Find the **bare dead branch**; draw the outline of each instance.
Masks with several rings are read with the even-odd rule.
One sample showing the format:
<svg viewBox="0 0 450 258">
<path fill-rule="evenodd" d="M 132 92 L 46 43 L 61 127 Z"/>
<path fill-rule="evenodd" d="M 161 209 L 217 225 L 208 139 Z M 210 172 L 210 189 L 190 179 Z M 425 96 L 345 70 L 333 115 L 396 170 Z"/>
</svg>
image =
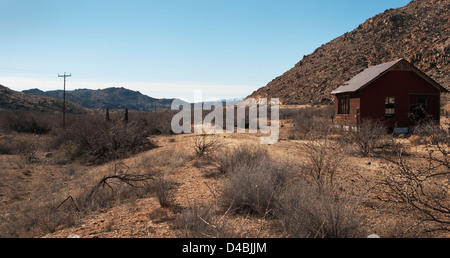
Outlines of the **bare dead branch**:
<svg viewBox="0 0 450 258">
<path fill-rule="evenodd" d="M 80 210 L 77 205 L 72 196 L 67 197 L 63 202 L 62 202 L 57 206 L 56 210 L 57 210 L 62 206 L 68 201 L 70 200 L 72 204 L 75 208 L 77 212 L 80 212 Z"/>
<path fill-rule="evenodd" d="M 128 174 L 124 174 L 120 175 L 117 175 L 107 176 L 100 180 L 95 187 L 92 188 L 86 199 L 88 200 L 92 198 L 92 197 L 99 188 L 103 188 L 107 186 L 111 189 L 112 192 L 114 192 L 114 188 L 108 183 L 108 181 L 113 180 L 118 180 L 132 187 L 140 187 L 139 184 L 143 184 L 146 185 L 149 179 L 150 180 L 154 180 L 154 177 L 150 175 Z"/>
<path fill-rule="evenodd" d="M 443 145 L 436 146 L 428 145 L 426 149 L 427 154 L 418 158 L 422 161 L 420 165 L 414 165 L 403 157 L 404 156 L 400 154 L 397 161 L 391 161 L 394 165 L 393 169 L 388 171 L 389 175 L 383 182 L 387 189 L 385 201 L 403 204 L 417 211 L 420 216 L 419 220 L 431 223 L 432 227 L 427 229 L 426 232 L 446 231 L 450 233 L 450 186 L 447 184 L 450 179 L 450 170 L 448 164 L 448 148 Z"/>
</svg>

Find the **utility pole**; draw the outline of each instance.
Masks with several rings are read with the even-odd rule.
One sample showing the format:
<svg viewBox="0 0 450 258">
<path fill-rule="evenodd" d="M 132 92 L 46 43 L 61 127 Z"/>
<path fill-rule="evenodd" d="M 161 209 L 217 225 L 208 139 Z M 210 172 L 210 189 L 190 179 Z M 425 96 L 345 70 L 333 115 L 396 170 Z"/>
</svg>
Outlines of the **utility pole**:
<svg viewBox="0 0 450 258">
<path fill-rule="evenodd" d="M 63 77 L 64 79 L 64 83 L 63 100 L 63 129 L 65 129 L 65 122 L 66 118 L 65 120 L 66 112 L 66 79 L 67 77 L 71 77 L 71 74 L 68 74 L 68 76 L 65 72 L 64 75 L 62 75 L 58 74 L 58 77 Z"/>
</svg>

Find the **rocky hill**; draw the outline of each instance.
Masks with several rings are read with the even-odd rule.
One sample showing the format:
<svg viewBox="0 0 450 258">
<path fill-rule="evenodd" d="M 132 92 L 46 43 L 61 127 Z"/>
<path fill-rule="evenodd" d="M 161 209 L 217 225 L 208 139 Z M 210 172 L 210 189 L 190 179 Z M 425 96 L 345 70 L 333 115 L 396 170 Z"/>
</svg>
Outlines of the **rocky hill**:
<svg viewBox="0 0 450 258">
<path fill-rule="evenodd" d="M 170 109 L 173 99 L 157 99 L 144 95 L 139 92 L 123 88 L 106 88 L 108 89 L 98 90 L 82 89 L 71 91 L 66 91 L 66 98 L 87 108 L 94 109 L 126 109 L 144 111 L 151 111 L 165 109 Z M 38 89 L 23 91 L 26 93 L 41 96 L 47 96 L 57 98 L 63 98 L 63 91 L 61 90 L 44 92 Z"/>
<path fill-rule="evenodd" d="M 354 30 L 341 36 L 318 48 L 311 54 L 305 57 L 293 68 L 249 96 L 254 98 L 265 97 L 279 98 L 283 104 L 325 103 L 331 100 L 330 92 L 369 66 L 375 65 L 401 58 L 405 58 L 445 87 L 450 89 L 450 0 L 416 0 L 401 8 L 387 10 L 383 13 L 369 19 Z"/>
<path fill-rule="evenodd" d="M 15 110 L 20 110 L 42 112 L 59 112 L 63 110 L 63 101 L 60 99 L 42 96 L 38 96 L 27 94 L 22 92 L 14 91 L 0 84 L 0 112 L 4 111 Z M 66 111 L 69 113 L 86 113 L 87 109 L 77 104 L 67 101 L 66 104 Z"/>
</svg>

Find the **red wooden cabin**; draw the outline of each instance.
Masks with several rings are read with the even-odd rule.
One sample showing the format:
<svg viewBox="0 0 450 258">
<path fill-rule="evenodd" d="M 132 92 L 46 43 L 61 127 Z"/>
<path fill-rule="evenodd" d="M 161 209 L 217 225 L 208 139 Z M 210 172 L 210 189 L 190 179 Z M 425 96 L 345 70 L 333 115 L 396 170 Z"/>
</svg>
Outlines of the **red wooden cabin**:
<svg viewBox="0 0 450 258">
<path fill-rule="evenodd" d="M 389 128 L 398 131 L 406 131 L 417 124 L 421 120 L 428 119 L 440 123 L 440 95 L 449 91 L 404 59 L 400 59 L 395 61 L 371 67 L 368 68 L 332 92 L 335 98 L 335 124 L 350 128 L 358 128 L 362 120 L 367 119 L 380 121 L 384 121 Z"/>
</svg>

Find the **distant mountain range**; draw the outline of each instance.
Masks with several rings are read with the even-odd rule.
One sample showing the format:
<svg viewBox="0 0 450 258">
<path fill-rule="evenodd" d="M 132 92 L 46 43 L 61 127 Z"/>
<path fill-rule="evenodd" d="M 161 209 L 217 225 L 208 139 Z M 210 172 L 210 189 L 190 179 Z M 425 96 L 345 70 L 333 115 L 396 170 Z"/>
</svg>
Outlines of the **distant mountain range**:
<svg viewBox="0 0 450 258">
<path fill-rule="evenodd" d="M 0 84 L 0 111 L 21 110 L 27 111 L 44 112 L 62 112 L 63 108 L 63 101 L 60 99 L 42 96 L 37 96 L 24 93 L 12 90 Z M 79 114 L 88 112 L 88 109 L 78 104 L 76 104 L 70 101 L 66 101 L 66 111 L 69 113 L 74 113 Z"/>
<path fill-rule="evenodd" d="M 108 89 L 99 90 L 81 89 L 70 91 L 66 91 L 66 99 L 90 109 L 126 109 L 142 111 L 152 111 L 166 109 L 170 109 L 174 99 L 157 99 L 144 95 L 138 91 L 134 91 L 123 88 L 106 88 Z M 24 90 L 23 93 L 38 96 L 43 96 L 63 99 L 63 90 L 49 91 L 43 91 L 38 89 Z"/>
<path fill-rule="evenodd" d="M 345 34 L 318 48 L 311 54 L 306 56 L 290 70 L 255 92 L 249 97 L 258 98 L 279 98 L 283 104 L 325 103 L 330 102 L 332 91 L 368 67 L 403 58 L 409 61 L 443 86 L 450 90 L 450 0 L 414 0 L 404 7 L 396 9 L 390 9 L 369 19 L 354 30 Z"/>
</svg>

